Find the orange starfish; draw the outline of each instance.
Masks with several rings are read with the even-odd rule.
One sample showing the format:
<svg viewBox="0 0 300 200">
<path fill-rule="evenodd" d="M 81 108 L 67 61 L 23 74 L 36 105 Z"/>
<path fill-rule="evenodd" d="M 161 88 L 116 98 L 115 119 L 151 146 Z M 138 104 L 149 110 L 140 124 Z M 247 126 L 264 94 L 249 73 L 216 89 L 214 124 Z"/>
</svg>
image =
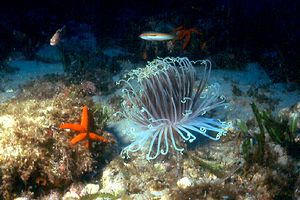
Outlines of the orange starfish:
<svg viewBox="0 0 300 200">
<path fill-rule="evenodd" d="M 202 35 L 202 32 L 201 32 L 195 28 L 188 28 L 190 29 L 184 28 L 184 26 L 180 26 L 173 31 L 177 33 L 177 40 L 181 41 L 182 40 L 184 39 L 183 50 L 185 50 L 188 46 L 190 44 L 191 38 L 191 34 L 194 33 L 198 35 Z"/>
<path fill-rule="evenodd" d="M 71 144 L 74 145 L 83 140 L 87 139 L 84 144 L 85 148 L 89 148 L 90 144 L 90 140 L 99 141 L 107 143 L 107 140 L 103 137 L 96 134 L 97 133 L 90 132 L 89 126 L 88 113 L 88 107 L 86 106 L 84 106 L 82 111 L 81 124 L 75 124 L 67 123 L 60 125 L 60 128 L 63 129 L 70 129 L 74 131 L 79 131 L 79 134 L 73 138 L 71 140 Z"/>
</svg>

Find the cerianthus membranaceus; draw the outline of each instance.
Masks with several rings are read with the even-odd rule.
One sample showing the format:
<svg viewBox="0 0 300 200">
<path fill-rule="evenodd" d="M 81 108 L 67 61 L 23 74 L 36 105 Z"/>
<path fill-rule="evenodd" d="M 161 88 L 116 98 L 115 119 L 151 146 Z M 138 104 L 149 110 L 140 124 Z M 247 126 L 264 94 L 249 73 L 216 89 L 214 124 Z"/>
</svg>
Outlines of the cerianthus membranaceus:
<svg viewBox="0 0 300 200">
<path fill-rule="evenodd" d="M 204 117 L 207 112 L 221 106 L 226 106 L 225 99 L 219 92 L 220 86 L 217 84 L 207 86 L 207 82 L 211 71 L 211 62 L 207 60 L 190 61 L 188 58 L 172 57 L 158 58 L 148 63 L 146 67 L 133 70 L 128 73 L 127 79 L 123 79 L 119 82 L 126 82 L 125 87 L 123 90 L 125 100 L 122 105 L 123 108 L 122 115 L 133 122 L 135 128 L 131 127 L 125 133 L 133 137 L 133 142 L 124 148 L 121 154 L 129 158 L 129 153 L 136 152 L 140 150 L 147 149 L 146 159 L 151 160 L 157 158 L 160 154 L 165 155 L 172 149 L 182 153 L 184 149 L 182 143 L 187 141 L 190 143 L 194 141 L 199 134 L 203 135 L 213 140 L 219 140 L 221 136 L 226 134 L 230 124 L 215 119 Z M 200 65 L 203 69 L 202 78 L 197 86 L 196 83 L 196 72 L 194 64 Z"/>
</svg>

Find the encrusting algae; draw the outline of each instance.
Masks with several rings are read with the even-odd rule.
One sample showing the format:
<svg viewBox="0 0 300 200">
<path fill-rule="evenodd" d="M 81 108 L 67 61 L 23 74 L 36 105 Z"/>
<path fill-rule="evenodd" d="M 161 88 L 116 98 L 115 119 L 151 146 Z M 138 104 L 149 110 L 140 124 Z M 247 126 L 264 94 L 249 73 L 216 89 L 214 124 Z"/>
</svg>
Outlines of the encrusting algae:
<svg viewBox="0 0 300 200">
<path fill-rule="evenodd" d="M 76 122 L 80 121 L 80 108 L 83 104 L 92 106 L 91 102 L 83 102 L 84 98 L 82 91 L 74 86 L 67 87 L 60 83 L 54 83 L 48 82 L 48 84 L 57 84 L 54 86 L 61 87 L 62 92 L 53 94 L 53 98 L 48 98 L 37 100 L 32 99 L 32 96 L 23 92 L 23 99 L 13 100 L 0 105 L 1 114 L 0 115 L 0 149 L 1 197 L 4 199 L 12 199 L 14 195 L 22 190 L 34 192 L 34 195 L 38 195 L 39 191 L 55 188 L 61 188 L 70 184 L 75 179 L 79 179 L 85 172 L 92 172 L 95 162 L 93 150 L 97 150 L 98 154 L 104 154 L 106 145 L 98 144 L 92 148 L 86 149 L 81 145 L 72 145 L 69 140 L 74 136 L 58 128 L 62 122 Z M 106 131 L 106 138 L 111 137 Z M 96 127 L 102 131 L 104 127 Z M 27 89 L 26 93 L 31 93 Z"/>
</svg>

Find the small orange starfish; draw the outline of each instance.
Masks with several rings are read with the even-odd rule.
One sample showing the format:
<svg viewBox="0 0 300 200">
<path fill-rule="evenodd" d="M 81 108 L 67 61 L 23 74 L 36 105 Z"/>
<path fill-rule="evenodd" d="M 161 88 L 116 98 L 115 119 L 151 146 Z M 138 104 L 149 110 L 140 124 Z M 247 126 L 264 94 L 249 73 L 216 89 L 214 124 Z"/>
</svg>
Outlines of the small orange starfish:
<svg viewBox="0 0 300 200">
<path fill-rule="evenodd" d="M 71 144 L 74 145 L 83 140 L 87 139 L 84 144 L 85 148 L 89 148 L 90 144 L 90 140 L 99 141 L 107 143 L 108 141 L 103 137 L 96 134 L 97 133 L 90 132 L 89 128 L 88 111 L 88 107 L 86 106 L 84 106 L 82 111 L 81 124 L 75 124 L 67 123 L 60 125 L 60 128 L 63 129 L 70 129 L 74 131 L 79 131 L 79 134 L 73 138 L 71 140 Z"/>
<path fill-rule="evenodd" d="M 177 33 L 177 40 L 180 41 L 184 39 L 184 41 L 183 48 L 181 49 L 185 50 L 188 46 L 190 44 L 191 38 L 191 34 L 194 33 L 198 35 L 202 35 L 202 32 L 198 30 L 195 28 L 185 28 L 184 26 L 180 26 L 173 31 Z"/>
</svg>

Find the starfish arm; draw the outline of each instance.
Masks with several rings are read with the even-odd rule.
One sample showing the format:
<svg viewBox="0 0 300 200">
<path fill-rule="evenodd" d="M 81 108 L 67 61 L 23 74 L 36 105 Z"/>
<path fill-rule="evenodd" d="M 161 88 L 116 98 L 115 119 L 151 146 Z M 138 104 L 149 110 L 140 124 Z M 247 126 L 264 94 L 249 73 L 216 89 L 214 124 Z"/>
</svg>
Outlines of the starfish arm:
<svg viewBox="0 0 300 200">
<path fill-rule="evenodd" d="M 87 137 L 87 133 L 81 133 L 79 134 L 73 138 L 72 137 L 71 144 L 74 145 L 83 140 Z"/>
<path fill-rule="evenodd" d="M 202 35 L 202 32 L 194 28 L 190 30 L 192 31 L 190 32 L 193 32 L 198 35 Z"/>
<path fill-rule="evenodd" d="M 86 131 L 80 124 L 76 124 L 66 123 L 65 124 L 61 124 L 60 127 L 62 129 L 70 129 L 74 131 L 77 131 L 82 132 Z"/>
<path fill-rule="evenodd" d="M 82 127 L 86 129 L 84 130 L 88 130 L 88 107 L 86 106 L 84 106 L 82 111 L 81 124 Z"/>
<path fill-rule="evenodd" d="M 106 143 L 108 142 L 107 139 L 103 138 L 105 137 L 100 136 L 95 133 L 90 132 L 89 134 L 89 138 L 92 140 L 99 141 Z"/>
<path fill-rule="evenodd" d="M 183 45 L 183 49 L 185 50 L 188 46 L 190 42 L 191 36 L 190 34 L 187 34 L 185 38 L 185 41 Z"/>
<path fill-rule="evenodd" d="M 89 146 L 90 142 L 88 140 L 84 142 L 84 147 L 87 149 L 89 149 L 90 144 Z"/>
<path fill-rule="evenodd" d="M 177 40 L 181 41 L 185 36 L 183 31 L 179 31 L 177 38 Z"/>
<path fill-rule="evenodd" d="M 174 32 L 176 32 L 184 29 L 183 25 L 180 26 L 174 29 Z"/>
</svg>

